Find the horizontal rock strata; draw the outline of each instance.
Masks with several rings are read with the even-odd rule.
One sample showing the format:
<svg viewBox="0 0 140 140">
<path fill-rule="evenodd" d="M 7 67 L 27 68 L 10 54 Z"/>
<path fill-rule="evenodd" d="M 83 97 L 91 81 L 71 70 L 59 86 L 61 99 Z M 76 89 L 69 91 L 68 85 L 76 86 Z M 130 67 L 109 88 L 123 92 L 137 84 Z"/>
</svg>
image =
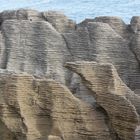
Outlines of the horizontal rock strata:
<svg viewBox="0 0 140 140">
<path fill-rule="evenodd" d="M 0 13 L 0 139 L 5 140 L 82 140 L 140 140 L 140 134 L 139 116 L 140 112 L 140 60 L 140 16 L 133 16 L 130 24 L 124 23 L 122 19 L 118 17 L 111 17 L 103 16 L 92 19 L 86 19 L 77 25 L 73 20 L 69 19 L 61 12 L 51 11 L 41 12 L 29 9 L 18 9 L 20 10 L 4 11 Z"/>
<path fill-rule="evenodd" d="M 13 140 L 38 140 L 38 139 L 42 140 L 46 139 L 53 140 L 58 139 L 62 140 L 64 139 L 73 140 L 82 139 L 80 140 L 91 139 L 104 139 L 105 136 L 108 140 L 112 140 L 110 132 L 105 122 L 105 117 L 103 113 L 84 103 L 75 97 L 72 94 L 67 87 L 53 80 L 49 79 L 39 79 L 25 73 L 17 74 L 9 72 L 0 72 L 0 111 L 1 109 L 0 115 L 0 119 L 4 126 L 6 130 L 4 132 L 4 137 L 2 134 L 1 140 L 9 140 L 12 134 Z M 9 135 L 9 137 L 5 138 L 5 135 Z"/>
<path fill-rule="evenodd" d="M 136 134 L 135 131 L 139 123 L 139 119 L 140 107 L 139 108 L 140 102 L 140 97 L 137 95 L 126 86 L 119 77 L 115 69 L 112 65 L 108 64 L 99 64 L 92 62 L 70 62 L 66 64 L 68 68 L 80 75 L 85 85 L 94 93 L 93 95 L 100 106 L 104 108 L 108 115 L 111 121 L 112 125 L 113 128 L 121 139 L 131 140 L 134 139 Z"/>
</svg>

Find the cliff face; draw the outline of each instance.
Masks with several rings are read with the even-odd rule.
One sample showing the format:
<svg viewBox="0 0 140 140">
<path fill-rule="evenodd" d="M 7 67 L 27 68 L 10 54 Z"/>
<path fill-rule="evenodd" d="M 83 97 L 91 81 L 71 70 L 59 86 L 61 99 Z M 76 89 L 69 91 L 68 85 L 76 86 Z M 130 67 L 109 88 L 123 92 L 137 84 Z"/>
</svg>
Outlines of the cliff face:
<svg viewBox="0 0 140 140">
<path fill-rule="evenodd" d="M 140 110 L 140 45 L 140 17 L 133 17 L 130 25 L 126 25 L 119 17 L 98 17 L 94 19 L 86 19 L 82 22 L 78 24 L 71 20 L 61 13 L 53 11 L 44 12 L 40 12 L 33 10 L 27 10 L 21 9 L 16 11 L 5 11 L 0 14 L 0 102 L 0 134 L 1 140 L 90 140 L 140 140 L 140 134 L 139 118 Z"/>
</svg>

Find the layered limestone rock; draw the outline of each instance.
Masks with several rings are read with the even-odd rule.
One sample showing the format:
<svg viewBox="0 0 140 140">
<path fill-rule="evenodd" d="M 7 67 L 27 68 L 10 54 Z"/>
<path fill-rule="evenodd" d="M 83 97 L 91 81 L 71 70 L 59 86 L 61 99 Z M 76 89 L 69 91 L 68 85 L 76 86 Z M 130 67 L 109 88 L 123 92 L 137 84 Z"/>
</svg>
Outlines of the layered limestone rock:
<svg viewBox="0 0 140 140">
<path fill-rule="evenodd" d="M 101 17 L 97 17 L 93 20 L 96 22 L 101 22 L 109 24 L 110 26 L 114 31 L 125 39 L 129 39 L 130 35 L 129 29 L 128 28 L 129 26 L 125 24 L 123 20 L 119 17 L 110 17 L 105 16 Z"/>
<path fill-rule="evenodd" d="M 54 26 L 56 30 L 62 33 L 68 32 L 72 32 L 70 31 L 75 30 L 76 26 L 76 24 L 73 20 L 69 19 L 61 12 L 51 11 L 47 11 L 49 12 L 43 12 L 42 14 L 44 18 L 45 19 Z"/>
<path fill-rule="evenodd" d="M 97 17 L 94 19 L 86 19 L 78 25 L 80 26 L 84 26 L 82 27 L 88 26 L 88 23 L 93 22 L 98 22 L 105 23 L 109 24 L 112 29 L 121 36 L 126 39 L 129 38 L 130 33 L 129 32 L 128 25 L 125 24 L 123 20 L 119 17 L 113 17 L 109 16 L 111 17 L 107 16 L 100 16 L 102 17 Z"/>
<path fill-rule="evenodd" d="M 1 26 L 1 42 L 0 46 L 1 50 L 0 67 L 4 69 L 7 69 L 17 71 L 24 71 L 33 74 L 42 76 L 47 75 L 47 76 L 62 82 L 65 83 L 65 74 L 63 66 L 64 63 L 70 59 L 70 55 L 63 38 L 52 26 L 51 24 L 45 21 L 32 21 L 32 22 L 24 20 L 5 20 Z"/>
<path fill-rule="evenodd" d="M 65 33 L 64 36 L 67 43 L 67 45 L 70 49 L 72 54 L 74 54 L 74 59 L 80 61 L 78 60 L 98 61 L 96 62 L 112 63 L 116 68 L 119 74 L 119 75 L 126 84 L 133 90 L 139 89 L 140 80 L 139 67 L 139 63 L 137 60 L 135 53 L 132 51 L 130 46 L 132 42 L 131 41 L 133 37 L 133 34 L 130 27 L 127 25 L 120 19 L 116 17 L 98 17 L 94 19 L 88 19 L 78 25 L 76 31 L 71 33 Z M 127 58 L 128 55 L 130 59 Z"/>
<path fill-rule="evenodd" d="M 49 75 L 53 78 L 64 83 L 68 81 L 70 75 L 68 74 L 62 66 L 65 62 L 70 61 L 76 61 L 82 60 L 103 62 L 112 63 L 116 68 L 120 76 L 125 83 L 133 90 L 139 89 L 140 78 L 139 69 L 139 63 L 134 52 L 130 50 L 131 38 L 135 35 L 131 31 L 131 27 L 125 24 L 120 18 L 116 17 L 98 17 L 94 19 L 90 19 L 86 20 L 86 24 L 80 24 L 76 25 L 73 21 L 68 19 L 66 16 L 61 13 L 52 11 L 44 12 L 40 12 L 33 10 L 29 10 L 21 9 L 16 11 L 5 11 L 0 14 L 1 23 L 0 44 L 1 53 L 0 54 L 1 59 L 0 60 L 0 68 L 12 69 L 16 70 L 25 71 L 32 74 Z M 137 43 L 135 40 L 133 44 Z M 137 22 L 135 25 L 139 24 Z M 129 56 L 129 59 L 126 57 Z"/>
<path fill-rule="evenodd" d="M 1 135 L 1 140 L 47 140 L 45 139 L 52 140 L 76 140 L 80 139 L 83 140 L 88 139 L 103 140 L 105 136 L 109 140 L 113 140 L 112 135 L 114 135 L 110 131 L 106 123 L 106 117 L 102 112 L 95 108 L 86 104 L 75 97 L 72 94 L 67 87 L 53 80 L 49 79 L 40 79 L 24 73 L 17 74 L 12 72 L 4 71 L 1 70 L 0 75 L 0 122 L 4 124 L 0 126 L 0 135 L 3 131 L 5 133 Z"/>
<path fill-rule="evenodd" d="M 119 17 L 97 17 L 93 19 L 87 19 L 78 24 L 66 17 L 63 13 L 54 11 L 40 12 L 35 10 L 25 9 L 0 12 L 0 69 L 5 69 L 0 71 L 0 138 L 4 140 L 33 140 L 37 139 L 42 140 L 86 140 L 102 140 L 106 139 L 111 140 L 140 140 L 140 128 L 139 124 L 140 104 L 140 49 L 139 44 L 140 36 L 139 29 L 140 17 L 132 17 L 130 25 L 125 24 Z M 74 62 L 66 64 L 72 71 L 63 66 L 68 62 Z M 92 61 L 97 62 L 84 62 L 83 61 Z M 76 61 L 82 61 L 77 63 Z M 26 72 L 26 74 L 21 72 Z"/>
<path fill-rule="evenodd" d="M 133 18 L 132 16 L 131 23 L 131 28 L 135 34 L 137 31 L 140 31 L 140 16 L 134 16 Z"/>
<path fill-rule="evenodd" d="M 43 20 L 42 13 L 35 10 L 33 10 L 27 9 L 29 10 L 25 9 L 21 9 L 19 10 L 15 10 L 11 11 L 11 10 L 4 11 L 1 13 L 0 14 L 0 22 L 2 22 L 6 20 L 12 19 L 23 20 L 32 20 L 30 21 L 35 20 Z"/>
<path fill-rule="evenodd" d="M 137 95 L 126 86 L 122 81 L 118 75 L 115 69 L 112 65 L 108 64 L 103 64 L 92 62 L 70 62 L 66 64 L 66 67 L 70 69 L 80 75 L 85 85 L 94 93 L 93 95 L 95 98 L 98 104 L 103 108 L 104 108 L 108 115 L 111 122 L 112 128 L 118 135 L 119 138 L 125 140 L 134 140 L 136 136 L 137 135 L 137 131 L 139 132 L 137 128 L 139 127 L 139 122 L 140 106 L 139 108 L 140 102 L 140 97 Z M 140 137 L 137 136 L 138 138 L 136 139 L 139 139 Z"/>
<path fill-rule="evenodd" d="M 138 16 L 134 16 L 133 18 L 132 16 L 131 23 L 131 28 L 133 31 L 133 35 L 131 41 L 131 49 L 135 55 L 137 60 L 138 60 L 139 64 L 140 62 L 140 47 L 139 46 L 140 42 L 139 44 L 140 40 L 139 38 L 140 34 L 140 17 Z"/>
<path fill-rule="evenodd" d="M 138 88 L 139 88 L 140 79 L 139 68 L 139 64 L 135 57 L 134 53 L 130 50 L 130 47 L 127 41 L 124 39 L 111 28 L 108 24 L 99 22 L 94 22 L 96 23 L 89 23 L 88 25 L 88 29 L 90 33 L 91 43 L 91 45 L 94 49 L 93 53 L 95 54 L 95 61 L 105 63 L 110 63 L 114 65 L 118 72 L 121 78 L 130 88 L 134 90 Z M 129 56 L 129 60 L 128 58 L 127 56 Z"/>
</svg>

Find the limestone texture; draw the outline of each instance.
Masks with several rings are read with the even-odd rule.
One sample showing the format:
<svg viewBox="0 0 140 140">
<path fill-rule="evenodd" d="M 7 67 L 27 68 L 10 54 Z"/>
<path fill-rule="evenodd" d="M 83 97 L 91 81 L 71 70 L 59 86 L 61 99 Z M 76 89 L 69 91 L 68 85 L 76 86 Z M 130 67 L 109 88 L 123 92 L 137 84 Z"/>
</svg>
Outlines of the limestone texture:
<svg viewBox="0 0 140 140">
<path fill-rule="evenodd" d="M 140 106 L 139 108 L 140 101 L 140 97 L 137 95 L 126 86 L 122 81 L 118 75 L 115 68 L 114 69 L 113 65 L 107 64 L 102 64 L 94 62 L 83 62 L 79 61 L 81 62 L 68 62 L 65 66 L 80 75 L 85 85 L 94 93 L 93 95 L 95 98 L 98 104 L 106 111 L 108 115 L 112 125 L 112 129 L 118 134 L 119 138 L 124 139 L 130 140 L 134 139 L 135 136 L 137 132 L 135 130 L 138 126 L 139 122 L 139 118 Z"/>
<path fill-rule="evenodd" d="M 41 12 L 29 9 L 18 9 L 20 10 L 4 11 L 0 13 L 0 140 L 140 140 L 140 16 L 133 16 L 130 24 L 124 23 L 122 19 L 118 17 L 111 17 L 103 16 L 85 20 L 77 24 L 62 13 L 57 11 L 49 11 Z"/>
</svg>

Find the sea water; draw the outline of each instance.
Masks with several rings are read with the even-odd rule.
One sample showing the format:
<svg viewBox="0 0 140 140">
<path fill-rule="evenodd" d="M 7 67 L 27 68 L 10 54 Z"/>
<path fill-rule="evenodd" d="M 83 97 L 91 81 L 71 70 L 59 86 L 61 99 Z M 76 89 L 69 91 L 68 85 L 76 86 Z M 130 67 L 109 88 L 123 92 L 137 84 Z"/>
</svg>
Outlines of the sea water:
<svg viewBox="0 0 140 140">
<path fill-rule="evenodd" d="M 86 18 L 93 18 L 99 16 L 118 16 L 122 18 L 126 23 L 129 23 L 131 19 L 132 16 L 140 16 L 140 0 L 0 0 L 0 11 L 2 11 L 8 9 L 28 8 L 36 9 L 41 11 L 54 10 L 61 11 L 65 13 L 68 17 L 76 21 L 76 22 L 80 22 Z"/>
</svg>

